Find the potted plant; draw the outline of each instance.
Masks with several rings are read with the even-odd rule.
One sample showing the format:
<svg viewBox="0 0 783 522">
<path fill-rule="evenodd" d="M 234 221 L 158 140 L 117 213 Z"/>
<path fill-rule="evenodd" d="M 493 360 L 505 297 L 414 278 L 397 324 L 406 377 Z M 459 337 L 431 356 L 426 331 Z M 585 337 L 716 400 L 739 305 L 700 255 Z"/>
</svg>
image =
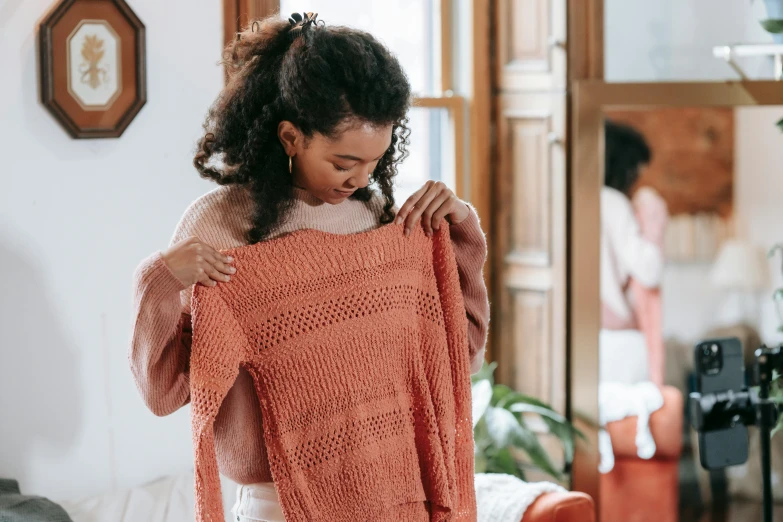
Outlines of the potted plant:
<svg viewBox="0 0 783 522">
<path fill-rule="evenodd" d="M 777 44 L 783 44 L 783 0 L 764 0 L 765 8 L 765 14 L 760 18 L 760 23 L 765 30 L 772 35 L 773 42 Z M 782 132 L 783 130 L 783 117 L 776 124 Z"/>
<path fill-rule="evenodd" d="M 775 304 L 779 322 L 781 326 L 777 329 L 783 333 L 783 288 L 777 288 L 774 292 L 772 297 Z M 771 259 L 779 250 L 783 255 L 783 243 L 780 243 L 773 246 L 770 250 L 768 254 Z M 783 273 L 783 266 L 780 271 Z M 778 125 L 782 125 L 780 121 Z"/>
<path fill-rule="evenodd" d="M 536 399 L 517 392 L 502 384 L 495 384 L 493 376 L 497 363 L 485 364 L 472 378 L 472 411 L 475 446 L 475 473 L 506 473 L 525 480 L 525 470 L 537 469 L 561 482 L 574 459 L 575 436 L 584 437 L 568 420 L 556 412 L 548 405 Z M 555 435 L 562 445 L 565 468 L 559 470 L 539 440 L 540 433 L 531 427 L 531 417 L 538 417 L 551 435 Z"/>
<path fill-rule="evenodd" d="M 766 11 L 766 16 L 760 20 L 762 27 L 768 32 L 772 34 L 774 43 L 783 44 L 783 0 L 764 0 Z"/>
<path fill-rule="evenodd" d="M 777 403 L 779 408 L 783 405 L 783 382 L 781 382 L 781 376 L 777 372 L 773 372 L 773 382 L 770 388 L 770 397 Z M 783 288 L 778 288 L 773 293 L 773 300 L 775 304 L 779 322 L 778 331 L 783 332 Z M 783 243 L 778 243 L 771 248 L 768 254 L 771 259 L 779 251 L 783 256 Z M 783 428 L 783 415 L 779 415 L 777 424 L 772 433 L 773 436 Z M 783 125 L 783 119 L 778 125 Z M 780 272 L 783 273 L 783 265 Z"/>
</svg>

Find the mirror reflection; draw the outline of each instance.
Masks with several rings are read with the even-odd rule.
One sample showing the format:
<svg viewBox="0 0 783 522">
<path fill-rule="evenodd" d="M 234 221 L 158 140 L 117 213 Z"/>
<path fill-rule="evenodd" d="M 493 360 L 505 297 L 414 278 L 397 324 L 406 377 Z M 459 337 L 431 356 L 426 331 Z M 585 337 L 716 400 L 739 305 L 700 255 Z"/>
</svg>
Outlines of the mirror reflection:
<svg viewBox="0 0 783 522">
<path fill-rule="evenodd" d="M 601 189 L 600 284 L 601 306 L 599 408 L 603 429 L 599 435 L 602 498 L 656 489 L 659 514 L 664 519 L 695 520 L 721 513 L 730 520 L 761 520 L 761 459 L 758 432 L 751 427 L 747 463 L 711 472 L 702 469 L 699 451 L 746 452 L 747 440 L 737 436 L 718 443 L 700 440 L 689 419 L 688 394 L 703 391 L 705 377 L 719 373 L 743 372 L 739 387 L 754 384 L 755 349 L 778 342 L 782 322 L 772 296 L 780 274 L 778 265 L 766 259 L 780 239 L 776 206 L 780 192 L 777 172 L 780 132 L 776 125 L 783 107 L 743 108 L 685 107 L 630 107 L 605 110 L 604 185 Z M 694 348 L 708 338 L 725 340 L 703 346 L 712 352 L 709 362 L 695 357 Z M 773 477 L 783 451 L 779 438 L 772 438 Z M 726 339 L 736 339 L 738 358 L 730 359 L 733 343 Z M 720 361 L 712 355 L 724 352 Z"/>
</svg>

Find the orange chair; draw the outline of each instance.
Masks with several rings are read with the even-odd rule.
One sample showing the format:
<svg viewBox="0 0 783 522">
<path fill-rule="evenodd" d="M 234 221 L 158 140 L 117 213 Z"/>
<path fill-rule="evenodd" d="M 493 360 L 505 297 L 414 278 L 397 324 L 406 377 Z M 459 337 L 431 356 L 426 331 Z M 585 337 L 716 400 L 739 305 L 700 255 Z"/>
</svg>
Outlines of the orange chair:
<svg viewBox="0 0 783 522">
<path fill-rule="evenodd" d="M 680 391 L 673 387 L 665 386 L 662 390 L 664 401 L 663 407 L 651 415 L 650 422 L 651 433 L 656 444 L 656 453 L 652 459 L 644 460 L 638 457 L 635 440 L 637 419 L 633 417 L 607 424 L 607 430 L 611 437 L 615 458 L 615 465 L 611 473 L 601 475 L 600 486 L 600 522 L 677 522 L 679 505 L 679 461 L 682 450 L 683 412 L 683 397 Z"/>
<path fill-rule="evenodd" d="M 595 510 L 592 498 L 587 494 L 575 492 L 568 492 L 564 493 L 549 493 L 538 498 L 526 511 L 521 522 L 595 522 Z"/>
</svg>

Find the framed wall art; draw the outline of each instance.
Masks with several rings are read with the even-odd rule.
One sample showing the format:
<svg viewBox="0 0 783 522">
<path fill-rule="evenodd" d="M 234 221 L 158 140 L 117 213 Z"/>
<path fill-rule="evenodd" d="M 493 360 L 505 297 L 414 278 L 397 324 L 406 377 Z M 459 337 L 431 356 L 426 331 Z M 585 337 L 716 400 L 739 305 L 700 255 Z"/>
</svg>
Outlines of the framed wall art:
<svg viewBox="0 0 783 522">
<path fill-rule="evenodd" d="M 124 0 L 59 0 L 39 25 L 40 77 L 42 102 L 73 138 L 104 138 L 119 137 L 142 108 L 146 100 L 145 27 Z"/>
</svg>

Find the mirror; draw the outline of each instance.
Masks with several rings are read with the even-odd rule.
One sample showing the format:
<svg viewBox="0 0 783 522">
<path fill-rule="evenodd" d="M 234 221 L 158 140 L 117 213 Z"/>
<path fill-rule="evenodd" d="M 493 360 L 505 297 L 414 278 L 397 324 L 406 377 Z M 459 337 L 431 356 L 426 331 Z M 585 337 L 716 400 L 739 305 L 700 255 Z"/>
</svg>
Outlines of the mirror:
<svg viewBox="0 0 783 522">
<path fill-rule="evenodd" d="M 582 84 L 577 90 L 574 193 L 572 231 L 574 235 L 572 381 L 574 415 L 592 421 L 591 456 L 580 455 L 575 482 L 593 482 L 600 499 L 610 499 L 634 487 L 659 488 L 661 508 L 679 511 L 680 520 L 702 520 L 706 513 L 721 514 L 731 520 L 761 519 L 760 456 L 758 432 L 751 428 L 748 464 L 710 473 L 699 466 L 698 437 L 688 421 L 687 396 L 696 389 L 693 348 L 702 339 L 736 337 L 743 343 L 744 364 L 751 378 L 755 351 L 760 343 L 780 344 L 780 321 L 771 294 L 780 284 L 780 271 L 764 255 L 781 237 L 778 203 L 783 191 L 778 177 L 783 134 L 776 124 L 783 114 L 783 96 L 764 82 L 751 84 L 671 84 L 663 88 L 649 84 Z M 783 438 L 773 438 L 772 469 L 782 469 Z M 601 502 L 602 519 L 618 521 L 617 502 Z"/>
<path fill-rule="evenodd" d="M 753 191 L 753 186 L 775 186 L 779 148 L 764 137 L 778 138 L 779 132 L 774 124 L 783 107 L 753 108 L 710 107 L 632 108 L 605 110 L 607 124 L 604 150 L 606 183 L 618 183 L 619 170 L 640 161 L 640 176 L 626 194 L 612 187 L 601 188 L 601 278 L 602 328 L 599 340 L 601 385 L 649 380 L 669 387 L 659 396 L 649 396 L 642 406 L 622 406 L 634 393 L 643 398 L 646 392 L 638 387 L 622 395 L 599 389 L 599 408 L 607 422 L 630 413 L 649 414 L 661 407 L 661 413 L 651 418 L 649 440 L 636 446 L 638 456 L 653 453 L 652 460 L 680 457 L 679 491 L 685 519 L 691 518 L 702 505 L 722 497 L 725 489 L 729 498 L 760 502 L 757 446 L 751 452 L 747 469 L 710 474 L 700 469 L 696 433 L 689 427 L 687 405 L 676 420 L 669 417 L 667 399 L 679 403 L 697 389 L 692 347 L 701 339 L 739 336 L 744 342 L 745 364 L 752 370 L 753 353 L 762 340 L 774 343 L 778 327 L 771 298 L 770 268 L 763 254 L 778 240 L 759 231 L 759 225 L 775 215 L 760 215 L 757 209 L 775 201 L 774 193 L 766 190 L 766 197 Z M 666 446 L 667 436 L 653 437 L 659 422 L 668 431 L 684 426 L 681 445 Z M 601 447 L 602 471 L 609 472 L 610 463 L 603 460 L 621 457 Z M 634 155 L 633 138 L 646 147 L 650 155 Z M 625 235 L 632 224 L 640 227 L 637 238 Z M 634 215 L 622 213 L 628 202 Z M 637 436 L 645 430 L 637 424 Z M 635 377 L 632 368 L 643 373 Z"/>
</svg>

